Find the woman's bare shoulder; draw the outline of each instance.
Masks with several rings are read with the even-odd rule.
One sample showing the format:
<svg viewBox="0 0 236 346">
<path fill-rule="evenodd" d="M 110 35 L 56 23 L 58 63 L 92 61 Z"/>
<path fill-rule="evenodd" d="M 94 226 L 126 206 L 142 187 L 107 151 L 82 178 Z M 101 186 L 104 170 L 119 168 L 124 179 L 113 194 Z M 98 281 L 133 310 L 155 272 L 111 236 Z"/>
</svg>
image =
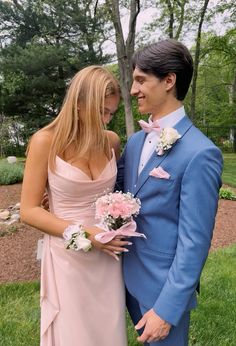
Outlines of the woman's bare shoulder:
<svg viewBox="0 0 236 346">
<path fill-rule="evenodd" d="M 109 130 L 106 130 L 107 135 L 109 139 L 110 143 L 113 148 L 121 146 L 120 145 L 120 139 L 117 133 L 114 132 Z"/>
<path fill-rule="evenodd" d="M 112 131 L 108 131 L 107 129 L 107 134 L 111 148 L 113 148 L 115 152 L 116 159 L 118 160 L 120 157 L 120 139 L 118 135 L 114 132 Z"/>
<path fill-rule="evenodd" d="M 30 143 L 33 142 L 36 144 L 41 145 L 51 145 L 51 144 L 53 137 L 53 132 L 51 130 L 47 130 L 41 129 L 34 133 L 30 140 Z"/>
<path fill-rule="evenodd" d="M 53 133 L 51 130 L 47 130 L 41 129 L 43 130 L 40 130 L 35 133 L 34 133 L 29 142 L 29 149 L 34 151 L 38 151 L 39 149 L 42 153 L 42 151 L 49 152 L 53 137 Z"/>
</svg>

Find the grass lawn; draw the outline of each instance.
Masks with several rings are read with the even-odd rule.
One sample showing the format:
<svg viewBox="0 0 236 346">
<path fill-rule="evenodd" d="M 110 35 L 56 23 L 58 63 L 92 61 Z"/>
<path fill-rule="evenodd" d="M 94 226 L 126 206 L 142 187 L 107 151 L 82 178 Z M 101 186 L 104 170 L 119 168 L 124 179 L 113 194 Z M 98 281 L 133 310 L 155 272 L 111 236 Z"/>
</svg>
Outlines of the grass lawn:
<svg viewBox="0 0 236 346">
<path fill-rule="evenodd" d="M 235 326 L 236 306 L 235 302 L 236 300 L 236 245 L 227 248 L 218 250 L 210 254 L 202 276 L 201 285 L 201 294 L 199 300 L 199 307 L 192 314 L 192 321 L 190 333 L 190 346 L 231 346 L 236 345 L 236 330 Z M 12 284 L 0 284 L 0 346 L 39 346 L 39 284 L 35 281 L 34 283 Z M 136 342 L 136 335 L 128 316 L 128 328 L 129 346 L 136 346 L 141 345 Z M 99 346 L 99 340 L 97 346 Z"/>
<path fill-rule="evenodd" d="M 222 175 L 223 181 L 224 183 L 231 186 L 236 188 L 236 154 L 234 153 L 227 153 L 223 154 L 224 159 L 224 163 L 223 176 Z"/>
<path fill-rule="evenodd" d="M 25 283 L 23 284 L 5 284 L 0 285 L 0 346 L 39 346 L 39 283 Z"/>
<path fill-rule="evenodd" d="M 211 253 L 205 266 L 201 282 L 201 292 L 199 302 L 199 307 L 192 314 L 192 322 L 190 338 L 190 345 L 199 346 L 231 346 L 236 345 L 236 330 L 235 326 L 236 306 L 236 270 L 236 245 Z"/>
</svg>

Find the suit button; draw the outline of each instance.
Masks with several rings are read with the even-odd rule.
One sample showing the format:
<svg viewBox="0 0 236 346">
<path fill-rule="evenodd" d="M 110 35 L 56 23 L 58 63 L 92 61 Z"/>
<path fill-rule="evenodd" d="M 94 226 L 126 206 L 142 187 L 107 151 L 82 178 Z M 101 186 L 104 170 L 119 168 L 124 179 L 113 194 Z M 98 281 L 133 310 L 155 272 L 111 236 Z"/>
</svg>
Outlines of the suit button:
<svg viewBox="0 0 236 346">
<path fill-rule="evenodd" d="M 136 188 L 137 185 L 135 183 L 134 187 Z"/>
</svg>

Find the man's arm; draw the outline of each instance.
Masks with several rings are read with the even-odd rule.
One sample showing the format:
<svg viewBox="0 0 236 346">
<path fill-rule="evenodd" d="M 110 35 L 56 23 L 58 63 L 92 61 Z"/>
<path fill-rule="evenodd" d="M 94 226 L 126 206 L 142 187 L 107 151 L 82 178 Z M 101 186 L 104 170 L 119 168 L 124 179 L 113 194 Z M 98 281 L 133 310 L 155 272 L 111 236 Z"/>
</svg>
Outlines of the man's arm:
<svg viewBox="0 0 236 346">
<path fill-rule="evenodd" d="M 176 254 L 164 286 L 153 308 L 160 317 L 174 325 L 177 325 L 185 310 L 196 288 L 200 278 L 201 273 L 209 252 L 218 204 L 219 192 L 221 184 L 221 176 L 223 163 L 221 153 L 219 149 L 214 146 L 196 154 L 189 163 L 182 178 L 179 211 L 178 240 Z"/>
<path fill-rule="evenodd" d="M 188 166 L 182 179 L 179 212 L 178 239 L 176 254 L 168 275 L 167 279 L 159 296 L 152 309 L 149 310 L 137 324 L 136 329 L 144 327 L 144 333 L 137 339 L 142 342 L 160 340 L 167 336 L 172 325 L 177 325 L 186 309 L 189 302 L 196 288 L 209 251 L 218 203 L 219 189 L 221 185 L 221 181 L 222 165 L 223 165 L 221 152 L 217 148 L 213 147 L 196 154 L 192 159 Z"/>
</svg>

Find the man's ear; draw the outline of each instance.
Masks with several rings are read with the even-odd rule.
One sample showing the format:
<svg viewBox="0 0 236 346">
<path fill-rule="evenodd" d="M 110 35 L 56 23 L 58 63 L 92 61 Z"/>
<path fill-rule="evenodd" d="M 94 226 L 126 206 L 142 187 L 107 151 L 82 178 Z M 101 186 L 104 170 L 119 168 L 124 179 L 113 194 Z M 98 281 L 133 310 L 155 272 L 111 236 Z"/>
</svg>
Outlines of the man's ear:
<svg viewBox="0 0 236 346">
<path fill-rule="evenodd" d="M 175 88 L 176 80 L 176 74 L 174 73 L 170 73 L 165 77 L 166 91 L 167 91 L 171 90 L 174 86 Z"/>
</svg>

